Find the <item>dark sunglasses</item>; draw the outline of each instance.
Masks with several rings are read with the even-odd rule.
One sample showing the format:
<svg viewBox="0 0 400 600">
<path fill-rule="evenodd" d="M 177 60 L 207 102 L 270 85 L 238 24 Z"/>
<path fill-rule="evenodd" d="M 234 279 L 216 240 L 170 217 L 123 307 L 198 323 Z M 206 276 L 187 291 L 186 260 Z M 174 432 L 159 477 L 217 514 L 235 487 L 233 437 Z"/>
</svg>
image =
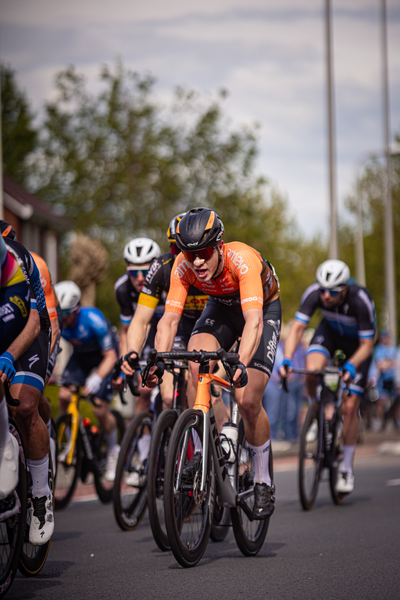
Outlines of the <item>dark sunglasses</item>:
<svg viewBox="0 0 400 600">
<path fill-rule="evenodd" d="M 321 293 L 319 294 L 324 294 L 328 291 L 329 295 L 333 297 L 336 296 L 341 293 L 344 289 L 344 287 L 334 289 L 330 289 L 320 287 L 319 291 Z"/>
<path fill-rule="evenodd" d="M 199 250 L 193 251 L 189 251 L 183 250 L 182 252 L 187 260 L 192 263 L 194 262 L 196 257 L 198 257 L 202 260 L 206 261 L 210 259 L 213 254 L 213 253 L 215 246 L 211 246 L 213 247 L 209 247 Z"/>
<path fill-rule="evenodd" d="M 135 278 L 139 276 L 140 273 L 144 278 L 145 278 L 149 270 L 148 268 L 146 269 L 140 269 L 127 267 L 127 272 L 128 270 L 129 275 Z"/>
</svg>

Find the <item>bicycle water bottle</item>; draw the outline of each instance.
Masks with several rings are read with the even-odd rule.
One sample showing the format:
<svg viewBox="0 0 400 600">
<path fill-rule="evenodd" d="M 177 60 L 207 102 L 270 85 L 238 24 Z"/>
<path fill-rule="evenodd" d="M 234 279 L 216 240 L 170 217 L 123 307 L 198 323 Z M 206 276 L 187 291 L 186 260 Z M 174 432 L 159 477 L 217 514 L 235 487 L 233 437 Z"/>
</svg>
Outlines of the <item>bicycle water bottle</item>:
<svg viewBox="0 0 400 600">
<path fill-rule="evenodd" d="M 220 436 L 221 445 L 224 453 L 225 461 L 229 463 L 234 463 L 236 458 L 236 452 L 238 436 L 238 427 L 233 422 L 229 421 L 223 425 Z"/>
</svg>

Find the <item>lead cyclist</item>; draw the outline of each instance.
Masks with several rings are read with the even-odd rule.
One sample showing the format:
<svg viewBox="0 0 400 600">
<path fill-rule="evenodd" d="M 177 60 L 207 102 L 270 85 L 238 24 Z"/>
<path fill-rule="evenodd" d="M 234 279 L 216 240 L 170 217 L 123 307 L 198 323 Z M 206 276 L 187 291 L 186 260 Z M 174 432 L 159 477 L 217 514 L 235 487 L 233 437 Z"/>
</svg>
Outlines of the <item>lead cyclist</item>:
<svg viewBox="0 0 400 600">
<path fill-rule="evenodd" d="M 279 296 L 279 282 L 272 265 L 255 249 L 241 242 L 223 243 L 224 225 L 213 209 L 199 207 L 188 211 L 179 223 L 176 232 L 176 243 L 181 251 L 174 264 L 171 276 L 171 283 L 164 314 L 158 325 L 154 346 L 158 352 L 171 351 L 190 286 L 194 286 L 209 295 L 205 309 L 195 325 L 188 346 L 188 350 L 216 351 L 221 347 L 228 351 L 238 340 L 239 365 L 234 375 L 237 403 L 243 420 L 245 433 L 254 462 L 254 517 L 260 519 L 271 516 L 275 508 L 275 488 L 269 470 L 270 436 L 270 425 L 268 417 L 262 406 L 262 397 L 272 371 L 281 328 L 281 306 Z M 193 406 L 199 366 L 191 362 L 188 386 L 188 401 Z M 158 380 L 153 366 L 147 379 L 147 385 L 154 388 Z M 193 469 L 201 456 L 196 443 Z"/>
</svg>

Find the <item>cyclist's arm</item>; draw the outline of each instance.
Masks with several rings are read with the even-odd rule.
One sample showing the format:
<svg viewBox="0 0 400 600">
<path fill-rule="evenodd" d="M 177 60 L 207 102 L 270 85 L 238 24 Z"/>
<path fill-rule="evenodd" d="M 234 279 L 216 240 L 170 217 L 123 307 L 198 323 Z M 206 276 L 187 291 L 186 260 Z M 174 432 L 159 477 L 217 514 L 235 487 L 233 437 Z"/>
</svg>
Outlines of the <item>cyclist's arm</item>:
<svg viewBox="0 0 400 600">
<path fill-rule="evenodd" d="M 373 352 L 374 345 L 372 337 L 367 339 L 359 339 L 359 345 L 357 349 L 353 355 L 348 358 L 348 362 L 351 362 L 357 369 L 364 361 L 370 357 Z M 349 374 L 345 372 L 344 381 L 346 381 L 349 379 Z"/>
<path fill-rule="evenodd" d="M 241 362 L 246 366 L 247 366 L 255 353 L 260 343 L 263 330 L 263 310 L 256 308 L 251 308 L 243 312 L 243 315 L 245 322 L 238 351 Z M 240 370 L 235 375 L 240 376 Z"/>
<path fill-rule="evenodd" d="M 295 320 L 292 326 L 285 342 L 284 351 L 284 358 L 292 359 L 293 356 L 296 349 L 299 344 L 308 325 L 308 323 Z M 280 375 L 284 376 L 287 374 L 285 369 L 282 366 L 279 370 Z"/>
<path fill-rule="evenodd" d="M 140 354 L 146 339 L 148 331 L 148 327 L 156 309 L 138 304 L 133 318 L 129 326 L 127 334 L 127 344 L 128 352 L 136 351 L 139 356 Z"/>
<path fill-rule="evenodd" d="M 120 357 L 127 353 L 127 334 L 129 327 L 129 325 L 123 323 L 121 326 L 119 345 L 119 355 Z"/>
<path fill-rule="evenodd" d="M 168 352 L 172 350 L 175 337 L 177 333 L 179 323 L 181 318 L 181 314 L 171 311 L 166 311 L 160 320 L 157 327 L 157 331 L 155 339 L 155 347 L 158 352 Z"/>
<path fill-rule="evenodd" d="M 102 378 L 100 379 L 105 379 L 109 374 L 112 370 L 118 357 L 116 352 L 114 348 L 111 348 L 102 352 L 103 359 L 98 366 L 96 370 L 97 374 Z"/>
<path fill-rule="evenodd" d="M 31 307 L 28 319 L 24 328 L 7 349 L 7 350 L 13 357 L 15 361 L 28 349 L 40 331 L 40 320 L 38 311 Z M 4 374 L 2 374 L 1 380 L 4 382 L 6 378 Z"/>
</svg>

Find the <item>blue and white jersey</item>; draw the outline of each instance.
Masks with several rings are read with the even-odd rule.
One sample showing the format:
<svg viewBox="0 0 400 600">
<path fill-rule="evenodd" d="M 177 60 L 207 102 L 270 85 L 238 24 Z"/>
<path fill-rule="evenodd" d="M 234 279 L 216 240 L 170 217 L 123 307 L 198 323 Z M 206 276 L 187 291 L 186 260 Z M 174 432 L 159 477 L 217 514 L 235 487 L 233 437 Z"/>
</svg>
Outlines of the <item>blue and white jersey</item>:
<svg viewBox="0 0 400 600">
<path fill-rule="evenodd" d="M 111 328 L 109 324 L 100 310 L 94 307 L 80 307 L 78 313 L 76 322 L 74 326 L 70 328 L 63 327 L 62 336 L 74 346 L 74 352 L 88 353 L 89 352 L 105 352 L 115 346 Z"/>
<path fill-rule="evenodd" d="M 36 264 L 33 258 L 27 249 L 23 245 L 16 241 L 5 238 L 6 247 L 10 251 L 17 261 L 19 266 L 21 269 L 28 284 L 33 292 L 30 302 L 32 307 L 40 312 L 46 309 L 45 296 L 40 277 L 40 273 Z"/>
<path fill-rule="evenodd" d="M 306 289 L 301 300 L 301 305 L 295 316 L 296 321 L 308 324 L 314 312 L 318 308 L 330 327 L 340 335 L 346 338 L 359 339 L 373 339 L 376 327 L 375 305 L 368 290 L 365 288 L 356 284 L 349 285 L 344 301 L 338 306 L 327 308 L 324 306 L 320 295 L 318 283 L 314 283 Z"/>
</svg>

